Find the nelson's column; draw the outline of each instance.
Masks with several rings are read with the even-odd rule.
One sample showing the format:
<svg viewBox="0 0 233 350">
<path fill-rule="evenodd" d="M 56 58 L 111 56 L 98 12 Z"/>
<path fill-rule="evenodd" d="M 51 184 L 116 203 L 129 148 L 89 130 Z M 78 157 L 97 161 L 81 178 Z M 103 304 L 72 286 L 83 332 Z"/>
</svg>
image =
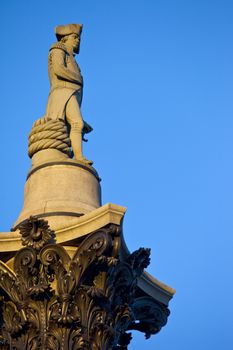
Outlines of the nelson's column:
<svg viewBox="0 0 233 350">
<path fill-rule="evenodd" d="M 147 338 L 156 333 L 166 324 L 169 313 L 168 304 L 174 293 L 173 289 L 165 285 L 143 270 L 149 265 L 150 249 L 141 248 L 130 254 L 123 237 L 123 220 L 126 208 L 112 203 L 101 205 L 101 194 L 100 179 L 92 161 L 84 158 L 81 141 L 85 141 L 85 134 L 92 131 L 91 125 L 84 121 L 80 111 L 82 100 L 83 78 L 74 57 L 79 51 L 82 25 L 76 24 L 57 26 L 55 30 L 57 41 L 50 48 L 48 62 L 50 89 L 45 115 L 34 122 L 28 138 L 28 154 L 32 161 L 25 185 L 23 208 L 12 228 L 11 232 L 0 232 L 0 349 L 93 350 L 126 350 L 131 340 L 131 329 L 143 332 Z"/>
</svg>

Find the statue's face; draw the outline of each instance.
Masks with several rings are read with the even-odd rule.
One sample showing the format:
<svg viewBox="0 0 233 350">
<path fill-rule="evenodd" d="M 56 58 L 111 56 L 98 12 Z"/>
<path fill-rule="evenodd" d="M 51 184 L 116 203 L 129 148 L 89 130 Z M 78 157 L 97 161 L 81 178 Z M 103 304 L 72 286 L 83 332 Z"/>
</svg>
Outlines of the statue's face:
<svg viewBox="0 0 233 350">
<path fill-rule="evenodd" d="M 78 54 L 79 53 L 80 45 L 80 36 L 78 34 L 72 33 L 74 34 L 71 34 L 67 36 L 66 45 L 72 48 L 74 53 Z"/>
</svg>

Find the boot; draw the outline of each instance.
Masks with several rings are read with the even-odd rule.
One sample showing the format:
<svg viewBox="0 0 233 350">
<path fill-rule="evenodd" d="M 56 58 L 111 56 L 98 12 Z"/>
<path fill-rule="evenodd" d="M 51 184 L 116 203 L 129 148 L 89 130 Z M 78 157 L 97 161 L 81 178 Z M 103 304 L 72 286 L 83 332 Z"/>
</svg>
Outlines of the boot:
<svg viewBox="0 0 233 350">
<path fill-rule="evenodd" d="M 92 165 L 94 161 L 88 160 L 83 156 L 82 149 L 82 132 L 77 132 L 77 130 L 73 131 L 71 127 L 70 137 L 71 141 L 71 145 L 74 153 L 74 157 L 76 160 L 81 162 L 85 164 Z"/>
</svg>

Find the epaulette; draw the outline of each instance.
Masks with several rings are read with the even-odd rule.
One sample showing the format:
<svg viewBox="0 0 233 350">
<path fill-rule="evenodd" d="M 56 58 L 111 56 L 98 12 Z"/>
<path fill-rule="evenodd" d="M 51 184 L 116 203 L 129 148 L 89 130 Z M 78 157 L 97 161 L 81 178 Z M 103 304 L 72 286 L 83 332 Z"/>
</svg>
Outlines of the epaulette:
<svg viewBox="0 0 233 350">
<path fill-rule="evenodd" d="M 57 42 L 55 43 L 51 46 L 49 51 L 51 51 L 53 49 L 60 49 L 62 50 L 68 54 L 69 54 L 67 50 L 67 49 L 64 44 L 60 42 Z"/>
</svg>

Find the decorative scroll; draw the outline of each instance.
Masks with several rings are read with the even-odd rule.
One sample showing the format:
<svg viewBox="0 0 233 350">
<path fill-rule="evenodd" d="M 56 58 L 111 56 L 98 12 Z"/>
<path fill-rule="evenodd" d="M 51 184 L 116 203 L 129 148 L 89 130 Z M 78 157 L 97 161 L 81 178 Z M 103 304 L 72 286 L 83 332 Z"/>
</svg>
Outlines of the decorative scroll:
<svg viewBox="0 0 233 350">
<path fill-rule="evenodd" d="M 0 349 L 20 350 L 25 349 L 68 350 L 126 350 L 132 337 L 128 330 L 138 330 L 145 333 L 146 338 L 158 332 L 166 323 L 169 312 L 166 306 L 158 303 L 153 298 L 146 296 L 137 297 L 137 279 L 149 263 L 149 249 L 140 248 L 123 260 L 119 255 L 120 247 L 120 226 L 112 225 L 91 234 L 79 245 L 72 259 L 63 247 L 54 243 L 54 233 L 50 229 L 46 221 L 30 217 L 20 228 L 24 247 L 16 255 L 14 261 L 14 272 L 0 261 L 0 291 L 3 296 L 0 300 Z"/>
</svg>

